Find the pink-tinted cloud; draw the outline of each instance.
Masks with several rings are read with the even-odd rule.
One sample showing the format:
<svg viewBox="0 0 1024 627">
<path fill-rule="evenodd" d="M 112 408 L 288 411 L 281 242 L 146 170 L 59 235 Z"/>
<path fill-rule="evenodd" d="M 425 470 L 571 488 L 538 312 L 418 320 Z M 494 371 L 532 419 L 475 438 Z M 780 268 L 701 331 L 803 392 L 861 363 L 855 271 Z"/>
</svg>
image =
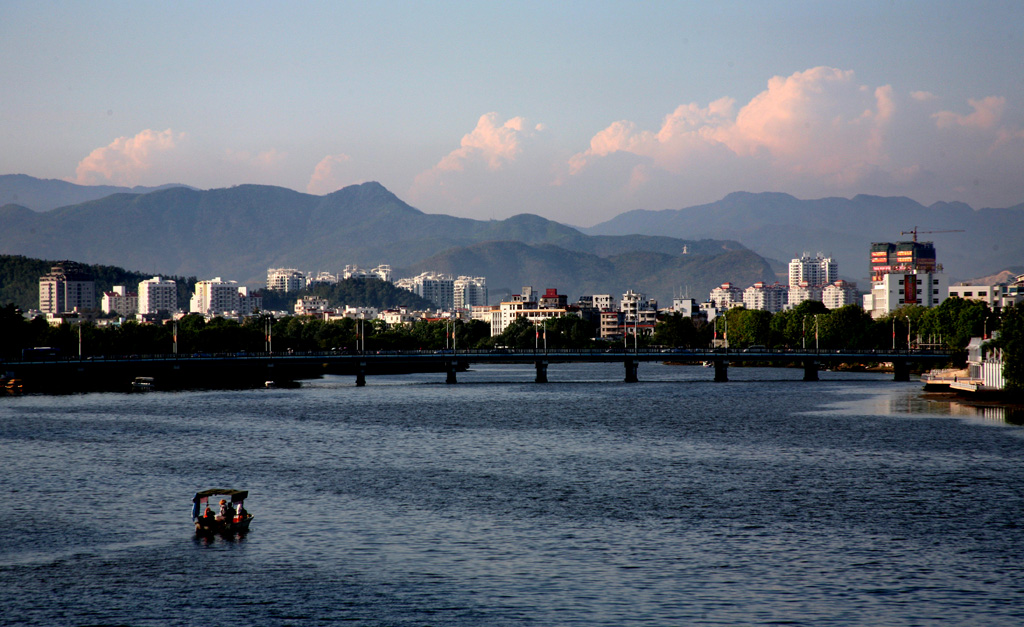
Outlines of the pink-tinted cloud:
<svg viewBox="0 0 1024 627">
<path fill-rule="evenodd" d="M 525 122 L 522 117 L 514 117 L 500 125 L 496 124 L 497 114 L 492 112 L 481 116 L 475 129 L 462 138 L 460 147 L 441 159 L 436 168 L 440 170 L 456 171 L 463 170 L 469 161 L 483 161 L 490 170 L 498 170 L 502 165 L 515 160 L 521 151 L 521 138 Z"/>
<path fill-rule="evenodd" d="M 333 192 L 343 187 L 358 182 L 353 179 L 348 171 L 348 167 L 353 159 L 347 154 L 335 154 L 324 157 L 316 166 L 307 186 L 307 193 L 322 195 Z"/>
<path fill-rule="evenodd" d="M 570 174 L 579 174 L 594 159 L 616 152 L 627 152 L 649 159 L 653 166 L 674 173 L 683 173 L 713 157 L 725 167 L 739 159 L 762 161 L 787 174 L 823 176 L 846 182 L 858 179 L 862 174 L 887 162 L 886 140 L 891 121 L 899 112 L 891 86 L 882 86 L 874 89 L 858 84 L 852 71 L 817 67 L 785 77 L 777 76 L 770 79 L 766 89 L 736 112 L 734 99 L 722 98 L 703 108 L 695 103 L 680 106 L 665 119 L 658 131 L 641 131 L 630 121 L 617 121 L 594 136 L 587 151 L 573 156 L 568 163 Z"/>
<path fill-rule="evenodd" d="M 932 116 L 939 128 L 964 127 L 976 129 L 991 130 L 998 126 L 1002 119 L 1006 104 L 1005 97 L 990 96 L 980 100 L 971 99 L 967 101 L 974 111 L 966 116 L 949 111 L 939 111 Z"/>
<path fill-rule="evenodd" d="M 95 149 L 86 157 L 80 161 L 76 169 L 75 183 L 87 185 L 97 184 L 136 185 L 142 176 L 153 168 L 154 161 L 158 154 L 172 151 L 180 140 L 184 138 L 184 133 L 175 133 L 170 129 L 160 132 L 147 129 L 132 137 L 119 137 L 107 146 Z"/>
<path fill-rule="evenodd" d="M 410 200 L 419 205 L 454 214 L 463 214 L 467 208 L 486 206 L 496 196 L 534 185 L 544 186 L 549 179 L 552 160 L 540 145 L 547 129 L 541 124 L 530 125 L 523 117 L 513 117 L 502 122 L 497 113 L 487 113 L 480 117 L 473 131 L 463 136 L 459 147 L 446 155 L 432 168 L 416 176 L 409 192 Z"/>
</svg>

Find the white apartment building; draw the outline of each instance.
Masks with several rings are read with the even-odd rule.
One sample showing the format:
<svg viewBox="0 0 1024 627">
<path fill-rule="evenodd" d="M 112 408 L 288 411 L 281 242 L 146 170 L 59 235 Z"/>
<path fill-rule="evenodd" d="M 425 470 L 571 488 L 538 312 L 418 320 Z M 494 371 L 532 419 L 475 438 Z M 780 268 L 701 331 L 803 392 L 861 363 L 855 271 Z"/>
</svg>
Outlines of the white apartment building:
<svg viewBox="0 0 1024 627">
<path fill-rule="evenodd" d="M 297 300 L 293 308 L 295 315 L 319 315 L 328 310 L 328 299 L 314 296 L 308 296 Z"/>
<path fill-rule="evenodd" d="M 163 280 L 159 275 L 138 283 L 138 313 L 143 315 L 152 314 L 157 314 L 161 311 L 175 313 L 178 309 L 176 281 L 170 280 Z"/>
<path fill-rule="evenodd" d="M 986 303 L 995 311 L 1024 301 L 1024 275 L 1016 277 L 1013 283 L 998 283 L 990 285 L 973 285 L 961 284 L 948 287 L 948 297 L 954 296 L 967 300 L 978 300 Z"/>
<path fill-rule="evenodd" d="M 806 281 L 800 281 L 800 284 L 791 284 L 788 289 L 787 303 L 791 307 L 808 300 L 822 301 L 822 292 L 823 288 L 821 286 L 811 285 Z"/>
<path fill-rule="evenodd" d="M 739 304 L 743 304 L 743 290 L 735 286 L 730 282 L 726 282 L 715 288 L 710 292 L 709 299 L 718 309 L 725 309 Z"/>
<path fill-rule="evenodd" d="M 821 300 L 827 309 L 832 310 L 848 305 L 859 304 L 859 293 L 856 283 L 843 280 L 837 280 L 821 289 Z"/>
<path fill-rule="evenodd" d="M 378 317 L 385 322 L 388 326 L 401 325 L 410 325 L 420 318 L 414 314 L 409 312 L 407 308 L 402 307 L 397 309 L 385 310 L 381 312 Z M 490 321 L 488 317 L 487 322 Z"/>
<path fill-rule="evenodd" d="M 487 305 L 488 295 L 486 281 L 486 277 L 478 277 L 460 276 L 453 281 L 453 305 L 455 309 L 469 309 L 475 306 L 480 306 Z"/>
<path fill-rule="evenodd" d="M 240 286 L 234 281 L 223 281 L 219 276 L 211 280 L 197 282 L 194 293 L 190 301 L 190 311 L 208 316 L 216 316 L 224 314 L 250 315 L 262 307 L 262 298 L 248 295 L 247 287 Z"/>
<path fill-rule="evenodd" d="M 599 311 L 603 312 L 616 311 L 616 302 L 613 296 L 609 294 L 594 294 L 592 298 L 593 307 Z"/>
<path fill-rule="evenodd" d="M 863 296 L 863 308 L 871 314 L 873 318 L 879 318 L 907 304 L 912 304 L 930 308 L 938 305 L 944 300 L 949 289 L 945 275 L 940 272 L 910 270 L 908 274 L 881 274 L 873 281 L 871 292 Z"/>
<path fill-rule="evenodd" d="M 700 314 L 700 307 L 695 299 L 680 297 L 674 297 L 671 311 L 680 313 L 687 317 L 693 318 L 695 316 Z"/>
<path fill-rule="evenodd" d="M 306 278 L 304 274 L 296 269 L 288 268 L 269 268 L 267 276 L 267 290 L 286 292 L 301 291 L 306 285 Z"/>
<path fill-rule="evenodd" d="M 623 315 L 623 323 L 625 326 L 653 324 L 656 320 L 657 310 L 657 301 L 648 299 L 645 294 L 637 293 L 629 290 L 622 295 L 621 304 L 621 311 Z"/>
<path fill-rule="evenodd" d="M 94 309 L 96 304 L 94 282 L 88 274 L 84 266 L 76 262 L 66 261 L 53 266 L 49 274 L 39 278 L 40 312 L 47 314 L 59 314 L 75 310 L 84 311 L 90 311 Z"/>
<path fill-rule="evenodd" d="M 438 309 L 447 310 L 454 308 L 455 293 L 454 286 L 454 279 L 449 275 L 443 275 L 438 273 L 424 272 L 416 277 L 400 279 L 395 282 L 396 287 L 408 290 L 423 298 L 431 301 Z"/>
<path fill-rule="evenodd" d="M 812 257 L 805 251 L 801 257 L 792 259 L 789 265 L 789 285 L 793 286 L 805 281 L 811 286 L 823 286 L 838 280 L 838 264 L 830 257 L 825 257 L 820 251 L 816 256 Z"/>
<path fill-rule="evenodd" d="M 549 319 L 573 315 L 579 316 L 579 311 L 570 311 L 565 308 L 539 308 L 536 302 L 520 300 L 504 301 L 496 309 L 491 312 L 491 336 L 497 336 L 504 332 L 509 325 L 518 318 L 525 318 L 535 324 L 540 324 Z"/>
<path fill-rule="evenodd" d="M 125 286 L 113 286 L 112 291 L 104 293 L 101 300 L 101 310 L 105 313 L 115 313 L 123 317 L 134 316 L 138 309 L 138 301 L 137 294 L 131 292 L 127 292 Z"/>
<path fill-rule="evenodd" d="M 778 312 L 784 309 L 788 301 L 789 287 L 776 283 L 769 285 L 761 281 L 743 291 L 743 303 L 746 308 L 752 310 L 763 310 L 771 312 Z"/>
<path fill-rule="evenodd" d="M 338 277 L 335 275 L 325 271 L 320 271 L 314 276 L 307 277 L 305 287 L 308 288 L 318 285 L 333 285 L 339 282 Z"/>
<path fill-rule="evenodd" d="M 392 272 L 391 266 L 387 264 L 381 264 L 369 270 L 364 269 L 356 265 L 346 265 L 340 275 L 341 279 L 360 278 L 377 278 L 387 282 L 391 282 Z"/>
</svg>

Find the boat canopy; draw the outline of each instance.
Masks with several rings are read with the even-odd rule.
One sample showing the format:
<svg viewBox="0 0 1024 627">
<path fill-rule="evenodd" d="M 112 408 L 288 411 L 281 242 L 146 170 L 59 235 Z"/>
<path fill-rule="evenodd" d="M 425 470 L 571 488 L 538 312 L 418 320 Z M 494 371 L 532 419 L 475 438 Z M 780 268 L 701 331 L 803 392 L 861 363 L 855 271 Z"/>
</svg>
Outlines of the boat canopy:
<svg viewBox="0 0 1024 627">
<path fill-rule="evenodd" d="M 212 496 L 231 496 L 231 502 L 236 502 L 243 501 L 248 495 L 248 491 L 218 488 L 201 491 L 196 493 L 193 499 L 193 503 L 197 503 L 202 499 L 207 499 Z"/>
<path fill-rule="evenodd" d="M 193 503 L 192 514 L 193 519 L 199 518 L 201 504 L 206 503 L 210 497 L 219 496 L 230 496 L 231 502 L 233 504 L 242 502 L 248 495 L 248 491 L 218 488 L 201 491 L 196 493 L 192 500 Z"/>
</svg>

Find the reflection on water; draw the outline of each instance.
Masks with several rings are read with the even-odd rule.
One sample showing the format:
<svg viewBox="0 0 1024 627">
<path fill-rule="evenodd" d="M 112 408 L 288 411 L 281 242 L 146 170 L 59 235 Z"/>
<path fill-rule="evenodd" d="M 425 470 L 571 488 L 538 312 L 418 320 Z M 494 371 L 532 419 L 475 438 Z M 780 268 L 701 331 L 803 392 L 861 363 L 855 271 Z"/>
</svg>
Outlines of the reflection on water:
<svg viewBox="0 0 1024 627">
<path fill-rule="evenodd" d="M 878 393 L 866 398 L 862 397 L 863 389 L 859 387 L 837 390 L 838 394 L 846 396 L 843 400 L 831 404 L 827 406 L 831 412 L 840 414 L 899 415 L 912 415 L 934 417 L 949 417 L 975 419 L 1013 425 L 1024 425 L 1024 406 L 1001 404 L 992 401 L 968 399 L 955 394 L 945 393 L 922 392 L 918 387 L 902 387 L 889 390 L 879 389 Z"/>
</svg>

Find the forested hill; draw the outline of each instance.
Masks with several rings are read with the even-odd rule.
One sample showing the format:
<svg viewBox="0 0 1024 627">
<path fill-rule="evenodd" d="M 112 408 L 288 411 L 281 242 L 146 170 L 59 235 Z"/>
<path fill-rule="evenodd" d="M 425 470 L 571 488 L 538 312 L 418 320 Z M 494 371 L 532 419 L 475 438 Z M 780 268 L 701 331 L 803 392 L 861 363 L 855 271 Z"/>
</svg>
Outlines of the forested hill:
<svg viewBox="0 0 1024 627">
<path fill-rule="evenodd" d="M 322 285 L 297 293 L 281 294 L 263 291 L 264 310 L 280 310 L 291 311 L 297 298 L 308 294 L 325 297 L 332 306 L 349 305 L 382 309 L 406 306 L 415 309 L 433 309 L 433 304 L 411 292 L 397 287 L 390 283 L 376 279 L 351 278 L 334 285 Z M 0 307 L 12 304 L 24 311 L 39 308 L 39 278 L 48 273 L 57 261 L 33 259 L 20 256 L 0 255 Z M 96 298 L 98 307 L 103 293 L 116 285 L 125 285 L 129 291 L 136 291 L 139 282 L 154 277 L 153 273 L 135 272 L 112 266 L 92 265 L 86 267 L 96 286 Z M 177 283 L 179 308 L 187 310 L 197 281 L 196 277 L 163 276 Z"/>
<path fill-rule="evenodd" d="M 0 255 L 0 306 L 12 304 L 25 311 L 39 308 L 39 278 L 48 273 L 60 260 L 45 260 L 28 258 L 23 256 Z M 114 285 L 124 285 L 131 291 L 136 291 L 139 282 L 152 278 L 156 274 L 126 270 L 119 267 L 103 265 L 86 265 L 87 271 L 95 282 L 97 307 L 104 291 L 111 291 Z M 185 303 L 186 308 L 197 281 L 196 277 L 164 276 L 162 278 L 174 280 L 177 284 L 179 303 Z"/>
</svg>

